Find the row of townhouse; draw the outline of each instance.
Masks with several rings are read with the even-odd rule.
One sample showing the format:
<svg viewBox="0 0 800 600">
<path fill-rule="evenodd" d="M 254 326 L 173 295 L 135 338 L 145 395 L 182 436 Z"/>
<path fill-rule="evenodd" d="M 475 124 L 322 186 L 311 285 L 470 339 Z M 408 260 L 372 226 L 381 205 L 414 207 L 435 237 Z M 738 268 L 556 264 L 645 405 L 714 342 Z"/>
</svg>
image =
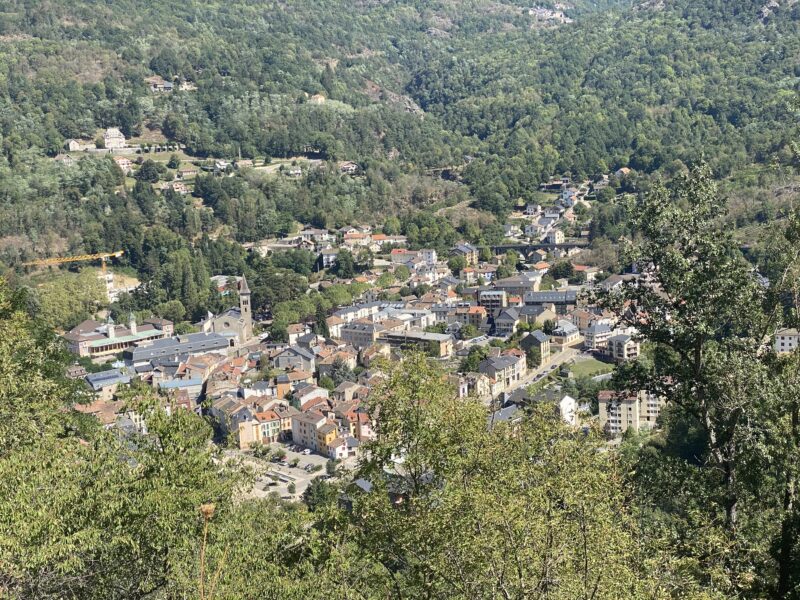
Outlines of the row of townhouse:
<svg viewBox="0 0 800 600">
<path fill-rule="evenodd" d="M 240 409 L 237 414 L 243 415 L 231 423 L 237 427 L 239 447 L 244 450 L 251 448 L 254 443 L 271 443 L 279 441 L 289 441 L 314 452 L 333 459 L 343 459 L 356 456 L 361 443 L 375 438 L 372 421 L 360 407 L 358 400 L 336 402 L 332 405 L 325 403 L 303 412 L 275 401 L 270 408 L 254 412 Z"/>
</svg>

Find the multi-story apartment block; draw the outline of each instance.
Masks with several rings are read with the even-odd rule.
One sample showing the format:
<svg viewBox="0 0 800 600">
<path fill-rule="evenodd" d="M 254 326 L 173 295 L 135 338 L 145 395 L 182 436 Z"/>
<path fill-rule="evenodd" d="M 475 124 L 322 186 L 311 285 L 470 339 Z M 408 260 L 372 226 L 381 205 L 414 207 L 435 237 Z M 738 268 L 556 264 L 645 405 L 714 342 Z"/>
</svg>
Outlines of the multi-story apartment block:
<svg viewBox="0 0 800 600">
<path fill-rule="evenodd" d="M 605 390 L 598 393 L 599 415 L 600 424 L 609 434 L 614 436 L 623 434 L 630 428 L 637 430 L 654 428 L 664 404 L 664 399 L 643 390 L 636 393 L 618 392 L 610 390 Z"/>
<path fill-rule="evenodd" d="M 359 321 L 346 324 L 342 327 L 340 336 L 342 340 L 359 350 L 373 345 L 380 335 L 386 329 L 381 324 L 377 323 Z"/>
<path fill-rule="evenodd" d="M 292 416 L 292 438 L 293 442 L 314 451 L 320 451 L 318 440 L 318 432 L 327 422 L 327 418 L 321 413 L 314 411 L 306 413 L 299 413 Z"/>
<path fill-rule="evenodd" d="M 620 334 L 609 337 L 607 343 L 607 352 L 616 362 L 624 362 L 638 358 L 640 354 L 640 343 L 633 336 L 626 334 Z"/>
<path fill-rule="evenodd" d="M 526 360 L 524 356 L 507 355 L 496 357 L 490 357 L 484 360 L 479 363 L 479 371 L 493 379 L 500 384 L 501 391 L 509 390 L 514 384 L 519 382 L 525 374 L 527 370 Z"/>
<path fill-rule="evenodd" d="M 508 295 L 506 291 L 502 290 L 486 289 L 488 290 L 481 290 L 478 294 L 478 299 L 479 305 L 484 307 L 489 314 L 501 309 L 508 307 Z"/>
</svg>

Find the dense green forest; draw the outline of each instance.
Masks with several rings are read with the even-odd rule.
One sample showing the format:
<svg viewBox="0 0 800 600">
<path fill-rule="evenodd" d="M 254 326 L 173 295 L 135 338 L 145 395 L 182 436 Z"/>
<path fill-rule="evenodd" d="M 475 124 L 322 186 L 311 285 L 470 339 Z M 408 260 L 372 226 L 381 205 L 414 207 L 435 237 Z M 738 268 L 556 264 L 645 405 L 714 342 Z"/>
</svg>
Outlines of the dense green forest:
<svg viewBox="0 0 800 600">
<path fill-rule="evenodd" d="M 530 199 L 543 179 L 561 171 L 586 176 L 623 166 L 669 176 L 703 159 L 722 177 L 752 163 L 792 165 L 797 159 L 790 142 L 797 131 L 798 7 L 784 6 L 763 20 L 756 1 L 643 3 L 578 3 L 576 24 L 537 28 L 520 3 L 469 1 L 359 3 L 325 2 L 150 3 L 129 2 L 11 2 L 0 15 L 3 55 L 0 64 L 0 132 L 3 149 L 3 234 L 37 238 L 35 220 L 47 231 L 62 229 L 64 199 L 53 200 L 66 186 L 37 156 L 59 152 L 66 137 L 94 137 L 99 127 L 119 126 L 128 137 L 156 129 L 198 156 L 292 156 L 313 150 L 325 158 L 359 160 L 371 176 L 353 189 L 281 190 L 249 195 L 261 213 L 273 206 L 280 214 L 259 216 L 264 224 L 237 233 L 247 239 L 281 231 L 281 217 L 298 199 L 307 207 L 294 216 L 376 214 L 387 200 L 424 203 L 464 193 L 480 207 L 502 215 L 519 199 Z M 197 91 L 153 97 L 142 80 L 152 74 L 197 83 Z M 424 177 L 426 167 L 464 166 L 465 191 L 456 191 Z M 316 93 L 329 99 L 322 105 L 307 102 Z M 331 207 L 332 198 L 344 198 L 344 207 Z"/>
</svg>

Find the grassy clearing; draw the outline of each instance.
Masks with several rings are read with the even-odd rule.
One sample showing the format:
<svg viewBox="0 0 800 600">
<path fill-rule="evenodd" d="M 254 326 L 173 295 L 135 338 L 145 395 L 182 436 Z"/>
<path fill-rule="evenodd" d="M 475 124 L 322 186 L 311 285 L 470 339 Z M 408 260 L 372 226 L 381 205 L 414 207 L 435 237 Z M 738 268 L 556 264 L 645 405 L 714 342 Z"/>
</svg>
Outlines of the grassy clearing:
<svg viewBox="0 0 800 600">
<path fill-rule="evenodd" d="M 605 363 L 592 358 L 587 360 L 577 362 L 569 367 L 575 377 L 594 376 L 611 372 L 614 368 L 612 364 Z"/>
</svg>

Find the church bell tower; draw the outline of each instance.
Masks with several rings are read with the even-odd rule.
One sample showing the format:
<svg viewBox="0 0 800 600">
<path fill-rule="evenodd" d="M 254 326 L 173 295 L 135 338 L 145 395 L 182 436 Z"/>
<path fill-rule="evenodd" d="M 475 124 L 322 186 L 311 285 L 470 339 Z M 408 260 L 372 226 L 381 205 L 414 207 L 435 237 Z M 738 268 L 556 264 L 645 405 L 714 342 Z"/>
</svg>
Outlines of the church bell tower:
<svg viewBox="0 0 800 600">
<path fill-rule="evenodd" d="M 244 273 L 239 285 L 239 298 L 240 312 L 244 328 L 244 335 L 245 339 L 250 339 L 252 336 L 252 324 L 251 301 L 251 292 L 247 283 Z"/>
</svg>

